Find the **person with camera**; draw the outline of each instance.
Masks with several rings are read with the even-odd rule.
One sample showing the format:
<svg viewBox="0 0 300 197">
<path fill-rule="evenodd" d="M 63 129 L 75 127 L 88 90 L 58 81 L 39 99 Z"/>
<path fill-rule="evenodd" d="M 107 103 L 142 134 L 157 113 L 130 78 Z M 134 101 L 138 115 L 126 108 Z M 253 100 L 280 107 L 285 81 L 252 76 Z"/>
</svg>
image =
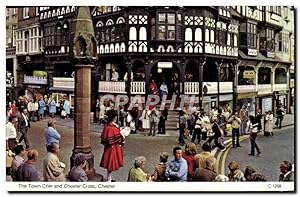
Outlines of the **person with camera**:
<svg viewBox="0 0 300 197">
<path fill-rule="evenodd" d="M 232 146 L 233 148 L 240 147 L 241 147 L 240 143 L 239 142 L 239 131 L 241 124 L 241 119 L 238 115 L 238 111 L 236 109 L 234 113 L 229 119 L 228 122 L 231 123 L 232 127 Z"/>
</svg>

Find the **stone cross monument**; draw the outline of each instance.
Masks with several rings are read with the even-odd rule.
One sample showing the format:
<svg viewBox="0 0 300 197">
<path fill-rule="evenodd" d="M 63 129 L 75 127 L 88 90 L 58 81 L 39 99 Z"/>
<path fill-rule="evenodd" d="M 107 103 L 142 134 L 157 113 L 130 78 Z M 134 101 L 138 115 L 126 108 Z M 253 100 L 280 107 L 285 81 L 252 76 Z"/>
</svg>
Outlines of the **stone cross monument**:
<svg viewBox="0 0 300 197">
<path fill-rule="evenodd" d="M 74 126 L 75 124 L 74 133 L 74 146 L 72 155 L 70 159 L 71 161 L 71 169 L 74 165 L 75 156 L 79 153 L 83 153 L 87 156 L 88 160 L 85 170 L 90 180 L 95 179 L 94 158 L 91 147 L 90 138 L 90 122 L 91 82 L 91 69 L 94 65 L 97 59 L 96 42 L 94 35 L 94 30 L 89 7 L 87 6 L 81 6 L 76 8 L 75 15 L 72 24 L 71 38 L 73 39 L 72 46 L 71 56 L 72 64 L 75 68 L 75 111 Z"/>
</svg>

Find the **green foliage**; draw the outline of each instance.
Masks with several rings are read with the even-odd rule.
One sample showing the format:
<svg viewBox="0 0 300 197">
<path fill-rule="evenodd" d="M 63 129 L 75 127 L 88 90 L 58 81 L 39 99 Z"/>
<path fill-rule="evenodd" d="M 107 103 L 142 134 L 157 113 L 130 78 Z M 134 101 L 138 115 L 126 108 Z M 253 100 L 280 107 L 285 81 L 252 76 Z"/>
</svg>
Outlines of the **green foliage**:
<svg viewBox="0 0 300 197">
<path fill-rule="evenodd" d="M 47 77 L 47 72 L 45 71 L 40 71 L 37 70 L 33 71 L 33 76 L 36 77 Z"/>
</svg>

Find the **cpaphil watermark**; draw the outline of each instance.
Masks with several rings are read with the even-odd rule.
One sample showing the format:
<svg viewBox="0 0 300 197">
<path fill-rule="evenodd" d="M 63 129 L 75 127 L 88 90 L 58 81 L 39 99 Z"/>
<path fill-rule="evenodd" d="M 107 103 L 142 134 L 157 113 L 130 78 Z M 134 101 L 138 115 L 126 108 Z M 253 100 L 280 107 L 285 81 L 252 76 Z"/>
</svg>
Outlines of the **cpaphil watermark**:
<svg viewBox="0 0 300 197">
<path fill-rule="evenodd" d="M 199 102 L 199 98 L 194 95 L 179 95 L 179 96 L 175 94 L 172 95 L 171 99 L 168 99 L 166 94 L 162 97 L 161 97 L 157 95 L 149 95 L 146 98 L 139 95 L 134 96 L 130 97 L 131 99 L 126 95 L 119 95 L 105 94 L 107 95 L 103 95 L 100 99 L 100 102 L 104 103 L 109 100 L 113 102 L 113 108 L 114 110 L 118 110 L 121 106 L 128 106 L 127 110 L 130 110 L 135 107 L 138 107 L 139 111 L 144 109 L 148 110 L 153 108 L 154 106 L 158 110 L 163 110 L 167 104 L 168 106 L 169 104 L 169 110 L 178 110 L 182 109 L 191 110 L 195 108 L 195 106 L 198 106 Z"/>
</svg>

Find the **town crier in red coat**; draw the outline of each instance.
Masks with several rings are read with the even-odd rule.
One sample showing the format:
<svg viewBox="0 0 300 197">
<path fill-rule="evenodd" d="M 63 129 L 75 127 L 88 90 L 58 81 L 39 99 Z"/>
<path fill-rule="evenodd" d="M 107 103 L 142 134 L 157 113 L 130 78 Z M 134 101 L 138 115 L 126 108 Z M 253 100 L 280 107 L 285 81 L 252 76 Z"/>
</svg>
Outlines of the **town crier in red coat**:
<svg viewBox="0 0 300 197">
<path fill-rule="evenodd" d="M 107 119 L 107 123 L 103 129 L 103 131 L 101 135 L 101 142 L 104 146 L 104 150 L 100 164 L 100 167 L 107 169 L 107 181 L 111 183 L 112 177 L 112 172 L 115 171 L 119 170 L 119 168 L 123 166 L 123 149 L 122 147 L 124 143 L 124 137 L 121 135 L 119 127 L 116 123 L 117 117 L 117 112 L 113 110 L 111 110 L 106 113 Z"/>
</svg>

